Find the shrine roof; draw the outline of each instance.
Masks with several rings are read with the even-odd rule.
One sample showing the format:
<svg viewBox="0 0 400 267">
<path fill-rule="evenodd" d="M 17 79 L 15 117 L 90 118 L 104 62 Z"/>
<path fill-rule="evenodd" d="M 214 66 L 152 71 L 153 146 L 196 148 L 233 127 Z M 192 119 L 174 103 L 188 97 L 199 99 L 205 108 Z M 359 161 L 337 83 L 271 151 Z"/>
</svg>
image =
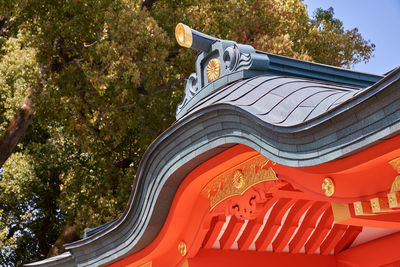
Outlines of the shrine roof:
<svg viewBox="0 0 400 267">
<path fill-rule="evenodd" d="M 254 149 L 267 158 L 281 165 L 298 167 L 318 165 L 348 156 L 398 134 L 400 129 L 400 67 L 385 76 L 367 74 L 314 63 L 296 60 L 257 51 L 252 47 L 214 38 L 193 31 L 193 46 L 201 51 L 196 62 L 196 72 L 189 77 L 185 87 L 185 98 L 177 110 L 177 121 L 153 142 L 144 155 L 138 169 L 133 191 L 125 213 L 117 220 L 82 240 L 66 245 L 68 252 L 63 259 L 82 265 L 104 265 L 140 251 L 153 241 L 164 224 L 177 189 L 188 173 L 201 163 L 237 144 L 242 144 Z M 46 260 L 29 266 L 52 266 L 57 261 Z M 207 68 L 210 62 L 219 63 L 219 68 Z"/>
</svg>

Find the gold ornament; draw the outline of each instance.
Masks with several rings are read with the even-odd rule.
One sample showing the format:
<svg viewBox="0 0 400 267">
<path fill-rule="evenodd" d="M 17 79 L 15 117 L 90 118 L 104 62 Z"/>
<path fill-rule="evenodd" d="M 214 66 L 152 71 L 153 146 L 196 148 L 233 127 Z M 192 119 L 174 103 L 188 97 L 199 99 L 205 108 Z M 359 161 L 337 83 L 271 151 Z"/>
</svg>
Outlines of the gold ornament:
<svg viewBox="0 0 400 267">
<path fill-rule="evenodd" d="M 259 183 L 267 181 L 279 181 L 274 171 L 271 167 L 263 168 L 269 163 L 274 166 L 274 162 L 272 162 L 260 155 L 250 159 L 238 165 L 235 170 L 229 170 L 217 176 L 207 184 L 201 193 L 210 200 L 210 211 L 220 203 L 229 197 L 242 195 L 253 186 Z"/>
<path fill-rule="evenodd" d="M 353 203 L 354 209 L 356 215 L 364 215 L 363 209 L 362 207 L 362 203 L 359 201 Z"/>
<path fill-rule="evenodd" d="M 325 178 L 323 181 L 322 186 L 322 190 L 324 194 L 328 197 L 330 197 L 334 194 L 334 190 L 335 190 L 333 181 L 329 178 Z"/>
<path fill-rule="evenodd" d="M 220 75 L 221 64 L 219 59 L 215 58 L 214 58 L 210 60 L 206 68 L 207 77 L 210 82 L 211 82 L 217 79 Z"/>
<path fill-rule="evenodd" d="M 182 23 L 178 23 L 175 29 L 175 36 L 177 41 L 179 45 L 183 47 L 190 48 L 192 45 L 193 40 L 191 28 L 186 25 Z"/>
<path fill-rule="evenodd" d="M 187 250 L 186 243 L 183 241 L 181 241 L 178 246 L 178 250 L 181 255 L 181 256 L 185 256 L 187 254 Z"/>
<path fill-rule="evenodd" d="M 242 171 L 239 170 L 235 171 L 235 172 L 233 176 L 233 184 L 235 188 L 239 189 L 243 187 L 244 185 L 244 177 Z"/>
</svg>

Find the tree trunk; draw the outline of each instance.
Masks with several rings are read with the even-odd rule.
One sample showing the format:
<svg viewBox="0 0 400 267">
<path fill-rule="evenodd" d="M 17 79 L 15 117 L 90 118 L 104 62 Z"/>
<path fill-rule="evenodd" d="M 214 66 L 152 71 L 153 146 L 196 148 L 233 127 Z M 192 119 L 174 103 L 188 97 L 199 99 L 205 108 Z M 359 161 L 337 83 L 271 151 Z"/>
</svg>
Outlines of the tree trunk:
<svg viewBox="0 0 400 267">
<path fill-rule="evenodd" d="M 31 93 L 30 91 L 25 98 L 21 106 L 20 106 L 11 122 L 9 123 L 8 127 L 4 133 L 0 138 L 0 168 L 12 153 L 23 135 L 28 128 L 32 121 L 33 112 L 32 108 Z"/>
</svg>

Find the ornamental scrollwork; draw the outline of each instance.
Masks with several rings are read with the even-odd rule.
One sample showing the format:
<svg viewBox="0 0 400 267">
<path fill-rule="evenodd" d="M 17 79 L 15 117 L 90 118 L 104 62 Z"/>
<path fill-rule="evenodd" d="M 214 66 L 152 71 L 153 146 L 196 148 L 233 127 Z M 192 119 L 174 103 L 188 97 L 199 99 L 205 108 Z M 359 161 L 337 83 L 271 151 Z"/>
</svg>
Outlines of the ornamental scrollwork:
<svg viewBox="0 0 400 267">
<path fill-rule="evenodd" d="M 230 46 L 225 49 L 223 56 L 223 58 L 226 68 L 227 69 L 232 72 L 242 70 L 240 69 L 245 69 L 249 68 L 252 64 L 252 58 L 250 53 L 243 53 L 241 52 L 236 44 L 232 45 L 234 46 Z"/>
<path fill-rule="evenodd" d="M 190 102 L 195 96 L 199 95 L 199 92 L 218 80 L 218 88 L 212 86 L 205 91 L 209 93 L 220 88 L 225 84 L 228 83 L 228 79 L 222 77 L 226 77 L 233 73 L 251 71 L 263 71 L 269 69 L 269 57 L 264 53 L 257 52 L 251 45 L 238 44 L 232 41 L 213 39 L 214 40 L 207 49 L 201 51 L 197 57 L 195 67 L 196 71 L 190 75 L 185 84 L 185 95 L 182 103 L 177 106 L 177 118 L 180 118 L 187 110 L 184 108 Z M 236 79 L 241 79 L 239 74 L 236 78 L 229 79 L 230 83 Z M 182 112 L 179 116 L 178 114 Z"/>
<path fill-rule="evenodd" d="M 210 183 L 208 183 L 202 191 L 202 195 L 208 198 L 210 202 L 210 211 L 218 205 L 218 204 L 227 199 L 234 196 L 241 196 L 248 190 L 257 184 L 268 181 L 279 181 L 272 167 L 274 163 L 260 155 L 244 162 L 233 169 L 223 173 L 214 178 Z M 258 192 L 257 195 L 252 195 L 249 200 L 248 207 L 242 209 L 252 210 L 254 206 L 251 199 L 255 200 L 264 199 L 266 194 L 263 192 Z M 242 213 L 242 210 L 238 211 Z"/>
<path fill-rule="evenodd" d="M 197 93 L 198 89 L 199 89 L 197 85 L 197 77 L 196 73 L 191 73 L 185 83 L 185 88 L 184 92 L 185 92 L 184 100 L 178 105 L 177 110 L 178 111 L 182 109 L 193 96 Z"/>
</svg>

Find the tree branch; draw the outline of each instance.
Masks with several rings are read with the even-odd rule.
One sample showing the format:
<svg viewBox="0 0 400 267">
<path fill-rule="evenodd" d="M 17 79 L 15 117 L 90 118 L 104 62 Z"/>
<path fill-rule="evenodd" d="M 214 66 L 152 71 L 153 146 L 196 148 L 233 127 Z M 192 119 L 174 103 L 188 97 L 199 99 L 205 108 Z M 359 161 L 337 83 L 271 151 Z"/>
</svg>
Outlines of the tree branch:
<svg viewBox="0 0 400 267">
<path fill-rule="evenodd" d="M 160 133 L 160 132 L 153 131 L 153 130 L 149 128 L 145 125 L 144 124 L 139 122 L 140 127 L 145 131 L 150 134 L 156 137 L 161 134 Z"/>
<path fill-rule="evenodd" d="M 155 92 L 163 90 L 168 89 L 185 81 L 188 77 L 188 76 L 178 79 L 176 79 L 167 83 L 163 83 L 163 84 L 157 86 L 151 90 L 151 92 Z"/>
</svg>

